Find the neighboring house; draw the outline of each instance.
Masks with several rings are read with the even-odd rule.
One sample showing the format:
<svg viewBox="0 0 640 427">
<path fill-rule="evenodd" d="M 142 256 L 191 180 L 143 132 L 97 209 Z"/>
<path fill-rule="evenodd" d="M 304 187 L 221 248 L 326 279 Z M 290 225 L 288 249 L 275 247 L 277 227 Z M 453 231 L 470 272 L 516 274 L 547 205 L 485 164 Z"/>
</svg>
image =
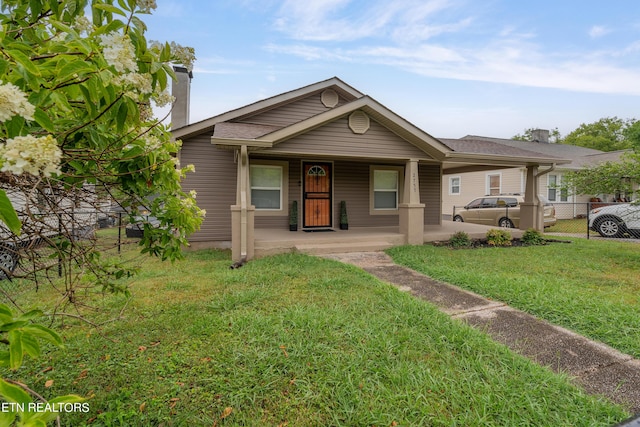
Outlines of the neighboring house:
<svg viewBox="0 0 640 427">
<path fill-rule="evenodd" d="M 556 208 L 557 219 L 567 219 L 586 214 L 588 201 L 595 195 L 575 195 L 561 189 L 565 173 L 606 162 L 617 162 L 626 151 L 606 152 L 578 146 L 550 143 L 548 131 L 538 130 L 534 132 L 535 141 L 526 141 L 486 137 L 469 135 L 459 139 L 439 139 L 444 143 L 457 150 L 465 151 L 470 147 L 483 142 L 497 144 L 497 153 L 501 150 L 506 153 L 513 149 L 525 150 L 546 156 L 570 159 L 570 163 L 563 164 L 552 169 L 539 171 L 537 182 L 539 193 L 549 199 Z M 508 168 L 462 173 L 445 173 L 442 190 L 443 198 L 442 211 L 444 218 L 451 218 L 454 210 L 462 207 L 475 198 L 486 195 L 513 193 L 525 193 L 527 172 L 526 168 Z M 613 195 L 597 195 L 604 201 L 612 200 Z"/>
<path fill-rule="evenodd" d="M 502 146 L 480 142 L 478 150 L 458 151 L 408 122 L 375 100 L 335 77 L 239 108 L 193 124 L 188 124 L 188 103 L 178 101 L 174 106 L 183 105 L 183 110 L 174 112 L 172 135 L 183 142 L 179 155 L 181 164 L 194 164 L 196 172 L 188 175 L 183 184 L 185 190 L 196 190 L 198 205 L 208 212 L 201 229 L 189 238 L 194 247 L 231 247 L 234 262 L 254 257 L 255 234 L 263 230 L 289 230 L 289 208 L 294 200 L 300 207 L 300 231 L 338 230 L 340 200 L 346 201 L 349 219 L 349 233 L 355 228 L 395 227 L 405 244 L 423 244 L 425 226 L 442 224 L 442 174 L 505 167 L 523 167 L 532 175 L 542 168 L 564 160 L 514 148 L 507 154 L 495 151 Z M 525 226 L 541 228 L 542 216 L 538 214 L 538 202 L 531 196 L 523 218 Z M 176 99 L 188 99 L 189 81 L 184 72 L 174 87 Z M 536 189 L 532 187 L 528 194 L 536 194 Z M 327 233 L 313 233 L 312 238 Z"/>
</svg>

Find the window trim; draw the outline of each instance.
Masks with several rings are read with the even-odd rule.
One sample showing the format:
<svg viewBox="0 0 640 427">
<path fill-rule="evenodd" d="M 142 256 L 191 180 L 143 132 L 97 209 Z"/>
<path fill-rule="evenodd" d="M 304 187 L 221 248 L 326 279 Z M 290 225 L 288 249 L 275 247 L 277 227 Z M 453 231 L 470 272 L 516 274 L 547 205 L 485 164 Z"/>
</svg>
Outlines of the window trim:
<svg viewBox="0 0 640 427">
<path fill-rule="evenodd" d="M 404 166 L 375 165 L 370 165 L 369 182 L 369 215 L 399 215 L 399 207 L 402 202 L 404 177 Z M 396 207 L 395 209 L 375 209 L 375 184 L 374 179 L 376 170 L 387 171 L 393 171 L 397 172 Z"/>
<path fill-rule="evenodd" d="M 563 179 L 563 174 L 559 173 L 554 174 L 547 174 L 547 199 L 551 202 L 560 203 L 564 203 L 571 202 L 570 196 L 566 190 L 561 187 Z M 554 187 L 552 188 L 551 179 L 552 175 L 556 181 L 553 184 Z M 553 200 L 550 196 L 550 192 L 552 189 L 554 191 L 554 197 Z"/>
<path fill-rule="evenodd" d="M 258 159 L 254 160 L 252 159 L 249 166 L 250 170 L 250 175 L 252 167 L 256 167 L 264 166 L 262 167 L 280 168 L 281 172 L 280 195 L 280 209 L 275 209 L 255 208 L 255 216 L 288 216 L 289 194 L 289 166 L 287 161 L 277 161 Z M 250 195 L 254 188 L 249 179 L 249 189 Z M 253 206 L 253 201 L 251 203 Z"/>
<path fill-rule="evenodd" d="M 448 188 L 449 190 L 448 194 L 453 196 L 457 196 L 461 195 L 461 176 L 450 176 L 449 179 L 449 184 Z M 454 180 L 457 179 L 458 181 L 458 191 L 456 192 L 453 191 L 453 180 Z"/>
<path fill-rule="evenodd" d="M 485 186 L 486 184 L 485 193 L 488 196 L 496 196 L 502 193 L 502 174 L 500 173 L 490 173 L 486 175 L 486 179 Z M 499 185 L 497 194 L 491 194 L 491 177 L 495 177 L 494 176 L 498 177 L 500 182 Z"/>
</svg>

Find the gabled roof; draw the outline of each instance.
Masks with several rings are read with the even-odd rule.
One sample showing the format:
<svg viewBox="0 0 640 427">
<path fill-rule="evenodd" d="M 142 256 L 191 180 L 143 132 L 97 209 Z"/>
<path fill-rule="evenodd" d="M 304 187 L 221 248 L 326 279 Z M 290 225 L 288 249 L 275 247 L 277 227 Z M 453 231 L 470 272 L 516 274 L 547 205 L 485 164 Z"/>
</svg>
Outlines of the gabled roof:
<svg viewBox="0 0 640 427">
<path fill-rule="evenodd" d="M 301 134 L 348 115 L 357 110 L 367 113 L 371 118 L 428 154 L 435 159 L 442 160 L 451 149 L 441 142 L 396 114 L 369 96 L 364 96 L 353 101 L 296 123 L 253 138 L 243 138 L 238 135 L 230 138 L 221 137 L 217 131 L 211 139 L 212 143 L 221 146 L 228 146 L 247 145 L 251 147 L 268 148 Z M 236 126 L 237 133 L 246 130 L 245 125 Z"/>
<path fill-rule="evenodd" d="M 563 144 L 540 142 L 496 138 L 472 135 L 468 135 L 460 139 L 460 141 L 487 141 L 496 143 L 503 146 L 512 147 L 539 153 L 548 156 L 560 157 L 567 159 L 575 159 L 584 156 L 594 154 L 601 154 L 603 151 L 578 146 Z"/>
<path fill-rule="evenodd" d="M 221 147 L 234 147 L 245 145 L 254 150 L 269 149 L 282 142 L 311 131 L 331 122 L 345 117 L 359 110 L 367 114 L 370 118 L 426 154 L 424 159 L 434 159 L 441 162 L 444 169 L 463 169 L 493 166 L 498 167 L 515 167 L 529 165 L 548 165 L 569 163 L 565 156 L 557 156 L 526 149 L 515 146 L 508 149 L 492 138 L 478 137 L 466 137 L 460 140 L 440 140 L 430 135 L 387 108 L 371 97 L 363 94 L 336 77 L 329 79 L 253 103 L 248 105 L 172 131 L 173 137 L 183 139 L 200 134 L 211 134 L 211 142 Z M 333 108 L 287 125 L 252 123 L 251 118 L 260 114 L 321 93 L 327 89 L 334 89 L 343 101 Z"/>
<path fill-rule="evenodd" d="M 337 93 L 349 99 L 356 99 L 364 96 L 363 94 L 341 80 L 337 76 L 329 79 L 271 97 L 219 115 L 176 129 L 172 130 L 173 137 L 177 139 L 184 138 L 201 133 L 221 122 L 226 122 L 240 119 L 246 116 L 256 114 L 262 111 L 266 111 L 281 104 L 289 102 L 306 97 L 312 94 L 317 93 L 329 88 L 335 89 Z"/>
</svg>

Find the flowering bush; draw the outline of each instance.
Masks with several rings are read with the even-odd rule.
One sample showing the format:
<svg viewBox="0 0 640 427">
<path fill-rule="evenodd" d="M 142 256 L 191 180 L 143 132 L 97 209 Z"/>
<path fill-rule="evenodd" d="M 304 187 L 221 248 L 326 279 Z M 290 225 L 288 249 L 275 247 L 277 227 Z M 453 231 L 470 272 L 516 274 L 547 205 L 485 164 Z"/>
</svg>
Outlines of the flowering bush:
<svg viewBox="0 0 640 427">
<path fill-rule="evenodd" d="M 55 284 L 61 295 L 61 305 L 52 311 L 59 312 L 65 304 L 75 304 L 83 293 L 78 290 L 98 285 L 104 289 L 127 291 L 116 280 L 132 273 L 130 269 L 104 260 L 95 240 L 79 240 L 76 228 L 66 218 L 66 213 L 95 202 L 97 194 L 118 204 L 133 218 L 141 205 L 161 223 L 139 241 L 144 252 L 173 260 L 179 257 L 188 236 L 200 227 L 204 212 L 195 204 L 195 194 L 184 194 L 180 181 L 191 168 L 178 168 L 176 159 L 180 141 L 173 141 L 167 128 L 153 115 L 152 106 L 170 104 L 169 81 L 174 78 L 173 64 L 191 68 L 195 59 L 193 49 L 173 43 L 147 43 L 142 15 L 150 13 L 156 8 L 155 0 L 3 0 L 0 4 L 0 230 L 3 234 L 3 250 L 26 251 L 20 273 L 7 270 L 5 262 L 13 263 L 13 253 L 1 253 L 0 277 L 20 277 L 34 281 L 63 279 L 64 285 Z M 34 353 L 34 340 L 25 338 L 24 342 L 10 339 L 11 369 L 21 365 L 23 351 Z M 54 251 L 46 254 L 46 260 L 55 259 L 57 263 L 35 262 L 44 252 L 33 245 L 19 245 L 22 219 L 22 235 L 32 234 Z M 0 396 L 8 401 L 20 398 L 20 391 L 0 381 Z M 41 219 L 43 213 L 58 218 L 52 225 Z M 6 194 L 19 195 L 20 205 Z M 5 287 L 0 287 L 0 292 L 10 298 Z M 15 339 L 24 331 L 10 332 Z M 6 242 L 12 238 L 17 242 L 12 246 Z M 57 270 L 58 275 L 49 274 L 52 268 Z"/>
<path fill-rule="evenodd" d="M 152 104 L 165 105 L 173 100 L 168 92 L 169 80 L 175 77 L 172 65 L 179 64 L 191 70 L 195 58 L 193 49 L 173 43 L 147 42 L 144 35 L 146 27 L 139 17 L 157 8 L 154 0 L 124 0 L 115 5 L 111 0 L 46 0 L 39 2 L 20 0 L 6 0 L 0 6 L 0 83 L 0 170 L 5 173 L 3 189 L 17 186 L 17 181 L 5 175 L 21 175 L 20 185 L 32 193 L 34 186 L 71 190 L 76 198 L 83 185 L 91 184 L 104 194 L 108 194 L 134 216 L 137 207 L 146 206 L 153 216 L 161 219 L 162 238 L 142 239 L 141 245 L 149 252 L 172 258 L 180 256 L 180 247 L 186 243 L 186 236 L 198 229 L 204 214 L 193 202 L 193 197 L 182 192 L 180 181 L 185 172 L 176 167 L 175 159 L 181 143 L 172 140 L 169 131 L 152 113 Z M 6 196 L 2 192 L 0 206 L 6 206 Z M 12 213 L 0 213 L 0 220 L 9 217 Z M 189 205 L 189 209 L 181 211 L 182 205 Z M 14 232 L 10 218 L 7 223 Z"/>
</svg>

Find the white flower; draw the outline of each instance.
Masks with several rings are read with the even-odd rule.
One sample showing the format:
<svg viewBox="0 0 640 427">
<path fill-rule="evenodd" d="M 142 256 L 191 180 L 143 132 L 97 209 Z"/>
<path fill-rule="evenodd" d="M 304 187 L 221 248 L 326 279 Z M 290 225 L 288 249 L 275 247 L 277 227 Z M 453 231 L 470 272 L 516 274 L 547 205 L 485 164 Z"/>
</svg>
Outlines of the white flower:
<svg viewBox="0 0 640 427">
<path fill-rule="evenodd" d="M 128 73 L 120 75 L 113 79 L 113 83 L 117 85 L 124 86 L 131 86 L 135 89 L 140 93 L 144 94 L 148 94 L 152 92 L 152 80 L 151 75 L 147 74 L 140 74 L 135 72 L 133 73 Z"/>
<path fill-rule="evenodd" d="M 79 33 L 85 32 L 88 33 L 92 32 L 94 28 L 93 24 L 92 24 L 86 16 L 82 15 L 83 16 L 77 16 L 73 25 L 73 28 Z"/>
<path fill-rule="evenodd" d="M 62 153 L 55 139 L 50 135 L 38 138 L 30 135 L 8 139 L 4 145 L 0 146 L 0 157 L 2 157 L 3 164 L 0 170 L 4 172 L 10 172 L 19 175 L 23 173 L 28 173 L 35 176 L 41 175 L 48 177 L 54 174 L 60 174 L 60 165 Z"/>
<path fill-rule="evenodd" d="M 168 91 L 163 91 L 162 93 L 155 95 L 154 93 L 153 98 L 153 99 L 155 103 L 158 107 L 163 107 L 167 105 L 171 104 L 175 101 L 175 97 L 171 96 Z"/>
<path fill-rule="evenodd" d="M 139 7 L 141 12 L 145 13 L 149 13 L 157 8 L 157 5 L 155 0 L 138 0 L 137 3 L 138 7 Z"/>
<path fill-rule="evenodd" d="M 172 55 L 178 63 L 182 64 L 188 71 L 192 71 L 195 60 L 195 51 L 193 47 L 186 47 L 181 45 L 174 42 L 170 42 L 171 50 Z"/>
<path fill-rule="evenodd" d="M 125 35 L 114 32 L 100 36 L 101 42 L 104 47 L 103 51 L 103 55 L 108 64 L 112 66 L 120 73 L 124 73 L 128 71 L 136 72 L 138 69 L 136 61 L 135 50 L 131 40 Z"/>
<path fill-rule="evenodd" d="M 35 111 L 35 107 L 30 103 L 28 102 L 26 94 L 23 92 L 16 86 L 11 83 L 2 84 L 0 80 L 0 123 L 8 120 L 16 115 L 21 116 L 27 120 L 33 120 L 33 115 Z"/>
</svg>

